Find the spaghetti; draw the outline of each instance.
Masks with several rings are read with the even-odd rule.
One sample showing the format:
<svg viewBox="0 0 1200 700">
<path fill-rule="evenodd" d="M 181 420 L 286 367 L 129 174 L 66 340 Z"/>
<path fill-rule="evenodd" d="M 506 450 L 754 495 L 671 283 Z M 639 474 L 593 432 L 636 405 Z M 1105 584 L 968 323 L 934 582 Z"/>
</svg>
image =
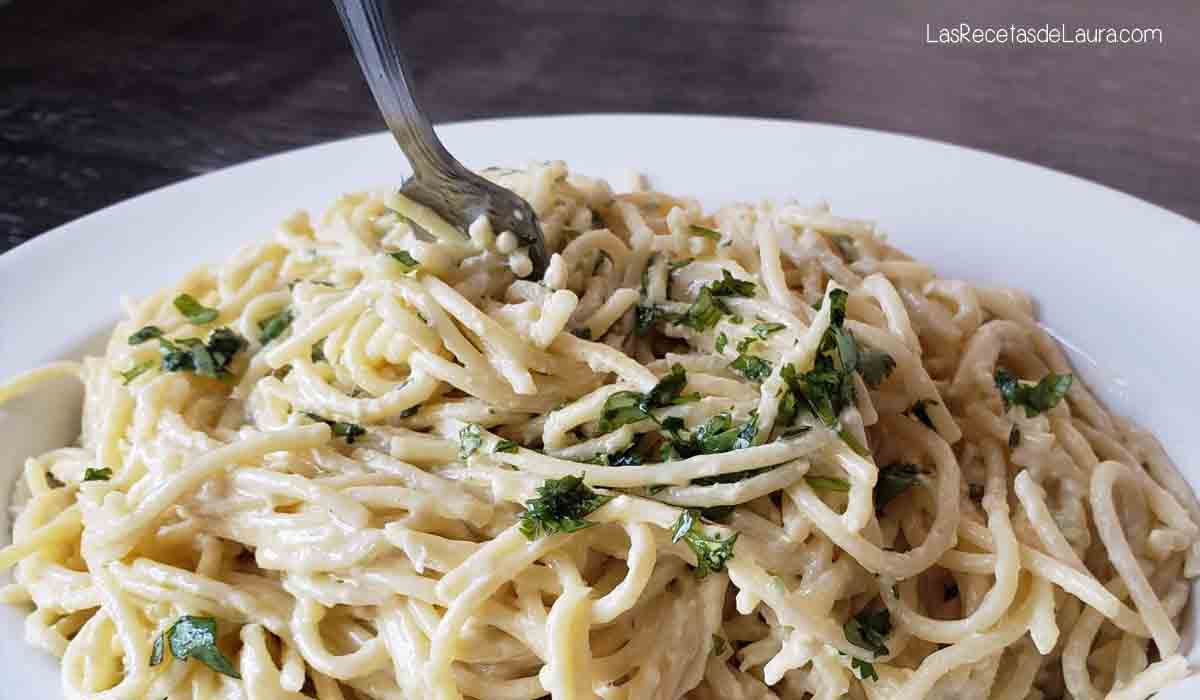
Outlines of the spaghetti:
<svg viewBox="0 0 1200 700">
<path fill-rule="evenodd" d="M 1144 698 L 1188 674 L 1176 628 L 1200 563 L 1200 505 L 1152 436 L 1102 408 L 1079 380 L 1021 292 L 944 279 L 891 246 L 869 223 L 794 204 L 729 205 L 706 217 L 696 201 L 643 190 L 615 195 L 606 183 L 545 163 L 483 173 L 532 203 L 553 256 L 541 281 L 515 238 L 480 219 L 464 235 L 399 193 L 345 195 L 317 222 L 297 213 L 274 236 L 129 307 L 102 357 L 52 365 L 0 386 L 0 401 L 66 372 L 86 385 L 81 441 L 27 461 L 12 545 L 0 550 L 0 568 L 13 568 L 3 601 L 32 606 L 25 633 L 31 643 L 61 657 L 63 694 L 70 700 L 352 699 L 629 700 L 717 699 Z"/>
</svg>

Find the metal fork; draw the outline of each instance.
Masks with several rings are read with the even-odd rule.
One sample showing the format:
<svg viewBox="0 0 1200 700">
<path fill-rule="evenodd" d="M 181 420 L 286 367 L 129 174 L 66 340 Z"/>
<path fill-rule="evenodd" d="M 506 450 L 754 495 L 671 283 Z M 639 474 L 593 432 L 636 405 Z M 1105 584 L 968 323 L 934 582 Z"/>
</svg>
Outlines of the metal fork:
<svg viewBox="0 0 1200 700">
<path fill-rule="evenodd" d="M 333 0 L 364 76 L 388 127 L 412 167 L 413 175 L 402 184 L 401 193 L 430 208 L 463 232 L 479 215 L 486 215 L 497 233 L 509 231 L 527 246 L 535 277 L 541 277 L 548 261 L 543 235 L 536 215 L 524 199 L 470 171 L 455 159 L 438 139 L 431 124 L 416 101 L 409 72 L 398 45 L 395 19 L 392 12 L 393 0 Z"/>
</svg>

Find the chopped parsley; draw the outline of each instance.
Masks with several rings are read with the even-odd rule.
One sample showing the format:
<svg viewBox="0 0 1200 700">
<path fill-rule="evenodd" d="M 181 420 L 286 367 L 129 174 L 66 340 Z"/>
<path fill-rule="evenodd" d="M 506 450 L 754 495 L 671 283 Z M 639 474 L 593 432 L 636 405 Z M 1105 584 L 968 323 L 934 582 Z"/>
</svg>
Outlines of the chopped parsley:
<svg viewBox="0 0 1200 700">
<path fill-rule="evenodd" d="M 468 424 L 459 431 L 459 441 L 460 445 L 459 454 L 459 459 L 465 461 L 479 449 L 482 444 L 482 436 L 480 427 L 475 424 Z"/>
<path fill-rule="evenodd" d="M 765 339 L 772 334 L 783 330 L 787 327 L 784 324 L 771 322 L 761 322 L 753 325 L 751 329 L 753 333 L 761 339 Z"/>
<path fill-rule="evenodd" d="M 873 498 L 877 512 L 881 511 L 893 500 L 919 481 L 922 472 L 918 466 L 910 463 L 895 463 L 884 466 L 880 469 L 877 481 L 873 492 Z"/>
<path fill-rule="evenodd" d="M 153 360 L 148 360 L 136 364 L 127 370 L 120 372 L 124 385 L 128 385 L 135 379 L 142 374 L 154 368 L 157 363 Z"/>
<path fill-rule="evenodd" d="M 713 572 L 718 572 L 724 569 L 726 562 L 734 556 L 733 549 L 740 533 L 735 533 L 728 539 L 724 540 L 718 535 L 711 537 L 707 536 L 696 526 L 701 514 L 697 511 L 689 509 L 682 512 L 672 528 L 672 542 L 684 541 L 697 557 L 697 563 L 694 571 L 697 578 L 702 578 Z"/>
<path fill-rule="evenodd" d="M 856 657 L 851 657 L 851 663 L 852 669 L 856 671 L 860 680 L 865 680 L 878 681 L 879 677 L 872 663 Z"/>
<path fill-rule="evenodd" d="M 868 348 L 858 347 L 858 370 L 865 383 L 872 389 L 878 388 L 890 375 L 896 366 L 895 360 L 888 354 L 884 352 Z"/>
<path fill-rule="evenodd" d="M 261 344 L 265 345 L 281 335 L 289 328 L 294 319 L 294 313 L 289 307 L 258 323 L 260 331 L 259 338 Z"/>
<path fill-rule="evenodd" d="M 537 496 L 525 503 L 525 511 L 521 514 L 519 529 L 530 540 L 556 533 L 571 533 L 596 524 L 584 518 L 611 500 L 612 496 L 597 493 L 585 485 L 582 476 L 569 475 L 560 479 L 548 479 L 537 490 Z"/>
<path fill-rule="evenodd" d="M 851 487 L 850 483 L 846 480 L 834 477 L 812 475 L 808 475 L 804 477 L 807 484 L 811 487 L 818 490 L 840 492 L 848 492 Z"/>
<path fill-rule="evenodd" d="M 672 432 L 672 445 L 680 456 L 688 457 L 700 454 L 714 454 L 752 447 L 758 432 L 758 414 L 752 414 L 746 422 L 736 426 L 728 413 L 721 413 L 712 417 L 689 435 L 680 428 Z M 699 484 L 705 479 L 701 478 L 692 482 Z M 714 479 L 720 477 L 708 477 Z"/>
<path fill-rule="evenodd" d="M 876 656 L 888 655 L 889 651 L 885 642 L 892 629 L 889 610 L 885 608 L 873 613 L 864 611 L 856 615 L 846 622 L 843 628 L 847 641 L 855 646 L 869 651 Z"/>
<path fill-rule="evenodd" d="M 715 341 L 715 350 L 719 353 L 723 353 L 726 347 L 728 342 L 728 338 L 724 332 L 720 332 L 717 337 Z"/>
<path fill-rule="evenodd" d="M 325 362 L 329 361 L 324 351 L 324 345 L 325 339 L 321 339 L 310 348 L 310 360 L 312 363 Z"/>
<path fill-rule="evenodd" d="M 113 473 L 111 468 L 97 468 L 87 467 L 82 480 L 83 482 L 94 481 L 107 481 L 111 479 Z"/>
<path fill-rule="evenodd" d="M 680 318 L 679 316 L 677 322 L 699 332 L 703 332 L 715 326 L 727 309 L 713 293 L 708 285 L 700 290 L 696 300 Z"/>
<path fill-rule="evenodd" d="M 735 279 L 728 270 L 722 270 L 723 279 L 709 284 L 705 287 L 710 289 L 713 295 L 718 296 L 730 296 L 753 297 L 756 291 L 756 286 L 754 282 Z"/>
<path fill-rule="evenodd" d="M 195 325 L 203 325 L 216 320 L 220 314 L 217 309 L 203 306 L 195 298 L 188 294 L 181 294 L 174 299 L 173 304 L 178 311 L 191 323 Z"/>
<path fill-rule="evenodd" d="M 638 335 L 642 335 L 652 327 L 658 316 L 658 309 L 651 305 L 637 305 L 635 312 L 635 330 Z"/>
<path fill-rule="evenodd" d="M 221 379 L 232 376 L 228 368 L 236 354 L 247 346 L 246 340 L 232 330 L 223 327 L 212 330 L 206 342 L 196 338 L 177 339 L 173 341 L 159 336 L 162 369 L 169 372 L 190 371 L 201 376 Z"/>
<path fill-rule="evenodd" d="M 689 232 L 693 235 L 701 236 L 708 239 L 716 241 L 720 241 L 722 237 L 722 233 L 714 229 L 694 224 L 689 226 Z"/>
<path fill-rule="evenodd" d="M 627 424 L 646 419 L 657 420 L 650 411 L 654 409 L 699 400 L 699 394 L 681 394 L 687 383 L 685 367 L 676 362 L 667 374 L 646 394 L 632 391 L 621 391 L 614 394 L 607 399 L 603 408 L 599 425 L 600 431 L 606 433 Z"/>
<path fill-rule="evenodd" d="M 393 252 L 388 253 L 389 257 L 399 264 L 403 273 L 407 274 L 416 270 L 420 267 L 420 263 L 406 251 Z"/>
<path fill-rule="evenodd" d="M 190 658 L 194 658 L 218 673 L 237 679 L 242 679 L 232 663 L 219 649 L 216 642 L 217 624 L 215 618 L 190 616 L 181 617 L 160 637 L 154 642 L 150 662 L 152 666 L 162 663 L 165 655 L 165 647 L 169 647 L 173 658 L 185 661 Z"/>
<path fill-rule="evenodd" d="M 810 370 L 801 374 L 794 364 L 785 365 L 781 370 L 781 377 L 795 398 L 790 402 L 781 397 L 781 405 L 785 404 L 790 422 L 801 409 L 807 410 L 829 428 L 834 429 L 842 439 L 860 454 L 866 451 L 840 423 L 840 413 L 856 400 L 853 376 L 858 367 L 858 347 L 852 335 L 843 329 L 848 292 L 834 288 L 829 294 L 830 304 L 830 322 L 820 342 Z"/>
<path fill-rule="evenodd" d="M 158 338 L 163 336 L 163 332 L 158 326 L 148 325 L 131 334 L 128 339 L 128 344 L 133 345 L 139 345 L 149 340 Z"/>
<path fill-rule="evenodd" d="M 519 444 L 514 441 L 503 439 L 498 441 L 493 449 L 493 452 L 516 453 L 520 447 Z"/>
<path fill-rule="evenodd" d="M 773 366 L 769 361 L 757 356 L 746 354 L 740 354 L 729 366 L 747 379 L 757 383 L 761 383 L 767 379 L 771 374 L 773 370 Z"/>
<path fill-rule="evenodd" d="M 1024 407 L 1026 416 L 1031 418 L 1053 408 L 1064 398 L 1073 382 L 1073 374 L 1048 374 L 1035 384 L 1023 384 L 1013 375 L 1003 368 L 998 368 L 994 376 L 995 384 L 1001 395 L 1006 410 L 1015 405 Z"/>
<path fill-rule="evenodd" d="M 344 438 L 347 444 L 353 444 L 356 440 L 367 432 L 362 426 L 347 422 L 335 421 L 310 412 L 304 412 L 303 415 L 314 421 L 326 424 L 330 427 L 334 436 Z"/>
<path fill-rule="evenodd" d="M 939 402 L 929 399 L 919 399 L 914 404 L 904 411 L 904 415 L 908 415 L 917 419 L 924 425 L 931 430 L 936 430 L 936 429 L 928 413 L 927 406 L 931 405 L 935 405 Z"/>
</svg>

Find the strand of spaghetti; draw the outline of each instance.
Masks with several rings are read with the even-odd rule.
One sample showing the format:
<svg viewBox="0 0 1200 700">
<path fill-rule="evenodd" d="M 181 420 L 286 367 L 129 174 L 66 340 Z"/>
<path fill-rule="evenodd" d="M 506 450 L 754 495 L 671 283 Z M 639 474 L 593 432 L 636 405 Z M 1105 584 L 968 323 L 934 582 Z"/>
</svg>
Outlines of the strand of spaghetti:
<svg viewBox="0 0 1200 700">
<path fill-rule="evenodd" d="M 1128 468 L 1116 462 L 1108 461 L 1099 464 L 1093 472 L 1089 499 L 1098 534 L 1106 549 L 1113 566 L 1119 573 L 1137 607 L 1161 654 L 1165 658 L 1175 652 L 1179 645 L 1179 636 L 1131 550 L 1115 507 L 1114 498 L 1115 485 L 1121 480 L 1127 485 L 1140 488 L 1140 481 L 1129 472 Z"/>
<path fill-rule="evenodd" d="M 48 364 L 28 371 L 0 385 L 0 405 L 31 390 L 46 381 L 57 377 L 68 376 L 82 380 L 82 365 L 77 362 L 61 361 Z"/>
<path fill-rule="evenodd" d="M 847 528 L 841 517 L 829 508 L 804 481 L 797 482 L 785 490 L 786 494 L 823 534 L 852 556 L 869 571 L 905 580 L 922 572 L 939 559 L 954 545 L 959 521 L 959 494 L 960 472 L 957 462 L 947 443 L 935 433 L 927 430 L 918 423 L 898 416 L 888 423 L 903 439 L 918 445 L 936 464 L 937 479 L 935 499 L 937 511 L 935 518 L 924 541 L 907 552 L 887 552 Z"/>
<path fill-rule="evenodd" d="M 84 549 L 103 548 L 111 559 L 122 557 L 136 546 L 136 542 L 162 513 L 185 494 L 197 488 L 205 481 L 236 463 L 248 461 L 272 452 L 296 450 L 318 447 L 328 442 L 331 436 L 330 428 L 322 423 L 308 426 L 250 436 L 238 442 L 227 445 L 194 461 L 178 472 L 160 481 L 148 491 L 140 503 L 128 514 L 118 519 L 101 531 L 84 533 Z"/>
<path fill-rule="evenodd" d="M 985 446 L 988 477 L 983 504 L 988 516 L 988 525 L 995 548 L 995 584 L 988 592 L 979 606 L 966 618 L 955 620 L 940 620 L 925 616 L 914 610 L 901 596 L 884 594 L 883 600 L 891 612 L 908 631 L 921 639 L 941 643 L 956 643 L 993 626 L 1009 611 L 1017 592 L 1020 570 L 1020 559 L 1018 543 L 1010 519 L 1006 496 L 1006 462 L 999 447 L 993 443 Z M 904 581 L 906 596 L 915 596 L 915 580 Z"/>
<path fill-rule="evenodd" d="M 926 697 L 938 679 L 958 667 L 978 662 L 990 656 L 1001 652 L 1019 639 L 1029 630 L 1039 587 L 1045 588 L 1052 585 L 1043 579 L 1035 579 L 1022 604 L 1007 618 L 987 632 L 974 635 L 948 647 L 932 653 L 923 660 L 918 668 L 894 696 L 894 700 L 920 700 Z"/>
<path fill-rule="evenodd" d="M 589 646 L 588 631 L 592 623 L 592 604 L 590 598 L 591 588 L 576 584 L 567 586 L 551 607 L 547 622 L 547 633 L 549 637 L 549 657 L 539 676 L 542 687 L 550 692 L 553 700 L 590 700 L 595 697 L 592 687 L 591 654 Z"/>
<path fill-rule="evenodd" d="M 22 559 L 37 551 L 71 539 L 83 529 L 82 516 L 78 505 L 72 505 L 59 513 L 50 521 L 32 531 L 26 538 L 0 549 L 0 571 L 6 570 Z"/>
<path fill-rule="evenodd" d="M 438 584 L 438 594 L 448 606 L 431 641 L 430 658 L 425 667 L 426 681 L 438 700 L 459 700 L 461 695 L 455 687 L 450 674 L 450 666 L 456 653 L 462 626 L 475 611 L 504 584 L 543 555 L 562 546 L 570 539 L 570 535 L 552 535 L 530 542 L 525 539 L 516 525 L 507 529 L 478 551 L 458 568 L 448 573 Z"/>
<path fill-rule="evenodd" d="M 559 334 L 549 346 L 551 351 L 587 364 L 592 370 L 598 373 L 613 372 L 624 382 L 636 387 L 643 392 L 648 392 L 657 384 L 658 379 L 642 365 L 623 353 L 601 343 L 585 340 L 570 334 Z"/>
</svg>

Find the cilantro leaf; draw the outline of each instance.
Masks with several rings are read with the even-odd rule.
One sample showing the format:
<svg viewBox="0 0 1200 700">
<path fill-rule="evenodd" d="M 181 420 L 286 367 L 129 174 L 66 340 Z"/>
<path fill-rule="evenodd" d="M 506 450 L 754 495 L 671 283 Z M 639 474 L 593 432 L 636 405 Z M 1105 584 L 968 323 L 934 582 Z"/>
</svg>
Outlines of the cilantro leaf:
<svg viewBox="0 0 1200 700">
<path fill-rule="evenodd" d="M 703 332 L 716 325 L 720 318 L 727 310 L 723 303 L 716 298 L 708 285 L 700 290 L 696 300 L 677 322 L 699 332 Z"/>
<path fill-rule="evenodd" d="M 468 424 L 459 431 L 459 440 L 460 444 L 459 455 L 459 459 L 465 461 L 479 449 L 482 444 L 482 434 L 479 426 L 475 424 Z"/>
<path fill-rule="evenodd" d="M 761 322 L 753 325 L 751 329 L 753 333 L 761 339 L 765 339 L 770 335 L 785 329 L 785 325 L 781 323 L 767 322 Z"/>
<path fill-rule="evenodd" d="M 556 533 L 571 533 L 596 524 L 584 518 L 611 500 L 612 496 L 596 493 L 585 485 L 582 476 L 569 475 L 560 479 L 548 479 L 537 490 L 537 496 L 525 503 L 525 511 L 521 514 L 519 529 L 530 540 Z"/>
<path fill-rule="evenodd" d="M 139 345 L 149 340 L 158 338 L 163 336 L 163 331 L 157 326 L 149 325 L 140 329 L 128 337 L 128 345 Z"/>
<path fill-rule="evenodd" d="M 642 335 L 652 327 L 658 316 L 658 311 L 657 307 L 650 305 L 637 305 L 635 312 L 635 329 L 637 335 Z"/>
<path fill-rule="evenodd" d="M 716 296 L 733 296 L 750 297 L 754 296 L 756 290 L 756 286 L 754 282 L 734 278 L 729 271 L 722 269 L 723 279 L 713 282 L 706 286 Z"/>
<path fill-rule="evenodd" d="M 344 438 L 347 444 L 352 444 L 360 437 L 366 434 L 367 431 L 362 427 L 356 424 L 345 422 L 331 420 L 314 413 L 306 412 L 302 414 L 313 421 L 324 423 L 330 427 L 334 436 Z"/>
<path fill-rule="evenodd" d="M 856 615 L 846 622 L 843 628 L 847 641 L 855 646 L 869 651 L 876 656 L 888 655 L 889 651 L 885 643 L 886 637 L 890 634 L 892 627 L 889 610 L 884 608 L 874 613 L 863 611 Z"/>
<path fill-rule="evenodd" d="M 729 366 L 747 379 L 757 383 L 761 383 L 767 379 L 771 374 L 773 370 L 772 364 L 768 361 L 757 356 L 746 354 L 740 354 Z"/>
<path fill-rule="evenodd" d="M 178 311 L 194 325 L 201 325 L 210 323 L 218 318 L 220 312 L 216 309 L 204 306 L 189 294 L 180 294 L 174 299 L 173 304 Z"/>
<path fill-rule="evenodd" d="M 851 657 L 851 663 L 852 669 L 856 671 L 860 680 L 865 680 L 878 681 L 879 677 L 872 663 L 856 657 Z"/>
<path fill-rule="evenodd" d="M 926 408 L 929 405 L 935 405 L 939 402 L 929 399 L 919 399 L 914 404 L 904 411 L 904 415 L 908 415 L 917 419 L 924 425 L 931 430 L 936 430 Z"/>
<path fill-rule="evenodd" d="M 893 500 L 919 481 L 922 472 L 918 466 L 910 463 L 895 463 L 884 466 L 880 469 L 877 481 L 873 493 L 873 498 L 877 512 L 881 511 Z"/>
<path fill-rule="evenodd" d="M 734 556 L 733 549 L 740 533 L 736 533 L 727 540 L 722 540 L 719 535 L 709 537 L 696 527 L 700 514 L 697 510 L 687 509 L 682 512 L 672 528 L 672 542 L 684 541 L 695 554 L 697 561 L 694 571 L 697 578 L 702 578 L 713 572 L 718 572 L 724 569 L 726 562 Z"/>
<path fill-rule="evenodd" d="M 513 441 L 505 439 L 501 439 L 494 447 L 492 452 L 517 453 L 520 446 L 519 444 Z"/>
<path fill-rule="evenodd" d="M 715 341 L 715 349 L 717 353 L 723 353 L 728 342 L 728 338 L 724 332 L 720 332 L 717 337 Z"/>
<path fill-rule="evenodd" d="M 851 335 L 842 328 L 845 317 L 845 309 L 848 293 L 840 289 L 830 290 L 830 324 L 821 338 L 811 370 L 802 373 L 793 365 L 786 365 L 781 370 L 781 377 L 795 396 L 797 408 L 805 408 L 827 426 L 840 431 L 840 413 L 856 399 L 852 374 L 857 370 L 858 359 L 857 345 Z"/>
<path fill-rule="evenodd" d="M 420 263 L 406 251 L 393 252 L 388 253 L 389 257 L 399 264 L 403 273 L 406 274 L 415 271 L 420 267 Z"/>
<path fill-rule="evenodd" d="M 82 480 L 83 482 L 94 481 L 107 481 L 111 479 L 113 473 L 111 468 L 97 468 L 87 467 Z"/>
<path fill-rule="evenodd" d="M 895 360 L 887 353 L 873 349 L 860 347 L 858 351 L 858 370 L 865 383 L 872 389 L 878 388 L 890 375 L 896 366 Z"/>
<path fill-rule="evenodd" d="M 218 648 L 216 642 L 216 632 L 217 626 L 215 618 L 188 616 L 183 616 L 167 631 L 166 636 L 172 656 L 180 660 L 194 658 L 200 661 L 216 672 L 238 679 L 242 678 L 231 662 Z"/>
<path fill-rule="evenodd" d="M 161 337 L 159 339 L 162 355 L 162 370 L 170 372 L 191 371 L 198 375 L 214 378 L 224 378 L 230 376 L 229 366 L 236 354 L 247 346 L 246 340 L 232 330 L 223 327 L 212 330 L 206 342 L 196 338 L 177 339 L 173 342 Z"/>
<path fill-rule="evenodd" d="M 142 374 L 154 368 L 156 362 L 152 360 L 148 360 L 143 362 L 136 364 L 127 370 L 120 372 L 124 385 L 128 385 L 135 379 Z"/>
<path fill-rule="evenodd" d="M 722 232 L 703 226 L 693 224 L 689 226 L 689 232 L 693 235 L 701 236 L 716 241 L 720 241 L 722 237 Z"/>
<path fill-rule="evenodd" d="M 294 319 L 294 313 L 289 307 L 268 318 L 258 323 L 260 331 L 259 339 L 262 346 L 267 344 L 284 333 L 292 323 Z"/>
<path fill-rule="evenodd" d="M 1024 407 L 1026 417 L 1034 417 L 1056 406 L 1066 395 L 1073 381 L 1073 374 L 1048 374 L 1035 384 L 1024 384 L 1005 369 L 999 367 L 994 374 L 995 384 L 1001 395 L 1006 410 L 1015 405 Z"/>
<path fill-rule="evenodd" d="M 814 475 L 806 475 L 804 478 L 807 484 L 814 489 L 827 491 L 842 492 L 846 492 L 850 491 L 851 486 L 849 482 L 843 479 L 833 477 Z"/>
</svg>

